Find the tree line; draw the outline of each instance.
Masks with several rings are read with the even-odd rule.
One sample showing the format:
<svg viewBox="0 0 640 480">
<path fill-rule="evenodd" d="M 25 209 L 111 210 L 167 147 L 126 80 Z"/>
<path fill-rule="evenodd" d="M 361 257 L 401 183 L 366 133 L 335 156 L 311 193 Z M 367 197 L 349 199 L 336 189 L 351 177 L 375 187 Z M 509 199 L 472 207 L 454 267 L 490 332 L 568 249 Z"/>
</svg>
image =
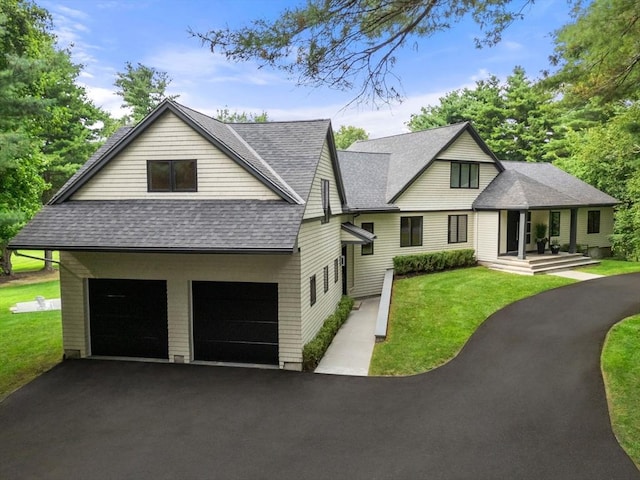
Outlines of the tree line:
<svg viewBox="0 0 640 480">
<path fill-rule="evenodd" d="M 574 0 L 575 12 L 570 22 L 554 34 L 555 48 L 547 71 L 538 79 L 528 78 L 525 70 L 517 65 L 504 81 L 495 76 L 477 81 L 474 87 L 455 90 L 442 97 L 436 105 L 426 106 L 408 118 L 407 127 L 413 131 L 469 120 L 500 159 L 552 163 L 619 199 L 613 241 L 614 252 L 626 258 L 640 260 L 640 43 L 640 11 L 635 0 L 595 0 L 585 6 Z M 85 89 L 76 82 L 84 66 L 73 63 L 70 51 L 57 48 L 50 13 L 30 0 L 0 0 L 0 215 L 0 273 L 11 273 L 11 258 L 5 246 L 16 233 L 119 126 L 138 122 L 165 98 L 171 80 L 167 73 L 139 63 L 127 62 L 113 82 L 130 114 L 116 120 L 90 100 Z M 356 99 L 363 95 L 388 101 L 399 96 L 386 77 L 393 69 L 394 53 L 413 37 L 422 38 L 451 26 L 467 14 L 487 27 L 477 44 L 498 43 L 502 31 L 523 13 L 506 0 L 473 2 L 426 2 L 419 0 L 309 0 L 304 6 L 286 10 L 274 22 L 256 21 L 250 27 L 193 34 L 232 61 L 255 60 L 299 76 L 301 82 L 353 90 Z M 232 112 L 225 106 L 214 116 L 227 122 L 268 121 L 268 113 Z M 336 146 L 344 148 L 369 136 L 363 129 L 345 125 L 336 132 Z"/>
</svg>

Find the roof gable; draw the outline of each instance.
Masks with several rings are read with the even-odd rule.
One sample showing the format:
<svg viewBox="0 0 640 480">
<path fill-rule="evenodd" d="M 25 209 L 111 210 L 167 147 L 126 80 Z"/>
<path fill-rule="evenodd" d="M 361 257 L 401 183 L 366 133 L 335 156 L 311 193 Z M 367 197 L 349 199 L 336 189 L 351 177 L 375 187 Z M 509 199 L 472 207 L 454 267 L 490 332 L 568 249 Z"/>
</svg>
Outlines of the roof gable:
<svg viewBox="0 0 640 480">
<path fill-rule="evenodd" d="M 49 204 L 60 203 L 66 201 L 114 158 L 167 112 L 171 112 L 187 124 L 202 136 L 280 197 L 290 203 L 303 204 L 304 200 L 268 165 L 243 138 L 229 126 L 214 119 L 169 100 L 165 100 L 154 111 L 135 127 L 120 130 L 111 138 L 85 164 L 62 188 L 51 200 Z"/>
<path fill-rule="evenodd" d="M 478 135 L 469 122 L 462 123 L 421 131 L 354 143 L 347 151 L 352 151 L 372 153 L 386 153 L 390 154 L 386 194 L 386 198 L 389 203 L 393 202 L 444 152 L 465 132 L 468 132 L 483 152 L 487 154 L 495 163 L 499 171 L 503 169 L 499 161 Z"/>
</svg>

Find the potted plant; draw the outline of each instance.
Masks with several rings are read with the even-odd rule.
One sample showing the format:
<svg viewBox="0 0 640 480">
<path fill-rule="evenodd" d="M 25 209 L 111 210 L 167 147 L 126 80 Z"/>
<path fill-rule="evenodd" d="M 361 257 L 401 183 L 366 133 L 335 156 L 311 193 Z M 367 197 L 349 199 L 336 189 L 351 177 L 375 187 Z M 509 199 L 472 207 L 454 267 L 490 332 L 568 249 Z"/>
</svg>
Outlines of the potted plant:
<svg viewBox="0 0 640 480">
<path fill-rule="evenodd" d="M 559 253 L 560 249 L 560 247 L 559 242 L 557 238 L 555 238 L 551 241 L 550 248 L 551 252 L 553 255 L 557 255 Z"/>
<path fill-rule="evenodd" d="M 537 254 L 544 254 L 545 249 L 547 240 L 546 236 L 547 230 L 547 225 L 543 223 L 539 223 L 535 225 L 535 230 L 537 249 Z"/>
</svg>

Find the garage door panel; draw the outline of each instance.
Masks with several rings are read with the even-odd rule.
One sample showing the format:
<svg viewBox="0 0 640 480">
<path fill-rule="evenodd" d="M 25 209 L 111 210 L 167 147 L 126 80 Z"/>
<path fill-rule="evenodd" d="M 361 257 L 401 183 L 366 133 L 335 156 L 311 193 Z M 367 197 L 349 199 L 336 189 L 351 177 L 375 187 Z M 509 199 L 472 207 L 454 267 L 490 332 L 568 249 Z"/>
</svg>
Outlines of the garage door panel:
<svg viewBox="0 0 640 480">
<path fill-rule="evenodd" d="M 157 358 L 168 358 L 168 336 L 166 282 L 153 280 L 101 279 L 89 279 L 89 299 L 91 350 L 93 355 Z"/>
<path fill-rule="evenodd" d="M 257 363 L 278 364 L 278 293 L 277 284 L 239 282 L 194 282 L 192 283 L 193 305 L 193 313 L 194 359 L 199 360 Z"/>
</svg>

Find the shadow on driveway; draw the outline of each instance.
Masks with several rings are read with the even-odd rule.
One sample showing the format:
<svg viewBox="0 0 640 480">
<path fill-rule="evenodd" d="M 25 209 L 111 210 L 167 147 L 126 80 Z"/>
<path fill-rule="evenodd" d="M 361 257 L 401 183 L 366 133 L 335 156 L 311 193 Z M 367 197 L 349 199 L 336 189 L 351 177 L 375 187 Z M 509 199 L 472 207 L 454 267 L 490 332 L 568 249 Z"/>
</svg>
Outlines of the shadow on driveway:
<svg viewBox="0 0 640 480">
<path fill-rule="evenodd" d="M 406 378 L 368 378 L 314 375 L 279 371 L 111 361 L 67 361 L 37 379 L 0 403 L 0 479 L 130 478 L 135 479 L 314 479 L 581 479 L 640 479 L 640 473 L 616 442 L 611 430 L 599 363 L 602 344 L 608 328 L 624 317 L 640 312 L 640 273 L 583 282 L 544 293 L 516 303 L 496 313 L 481 326 L 457 358 L 433 372 Z"/>
</svg>

